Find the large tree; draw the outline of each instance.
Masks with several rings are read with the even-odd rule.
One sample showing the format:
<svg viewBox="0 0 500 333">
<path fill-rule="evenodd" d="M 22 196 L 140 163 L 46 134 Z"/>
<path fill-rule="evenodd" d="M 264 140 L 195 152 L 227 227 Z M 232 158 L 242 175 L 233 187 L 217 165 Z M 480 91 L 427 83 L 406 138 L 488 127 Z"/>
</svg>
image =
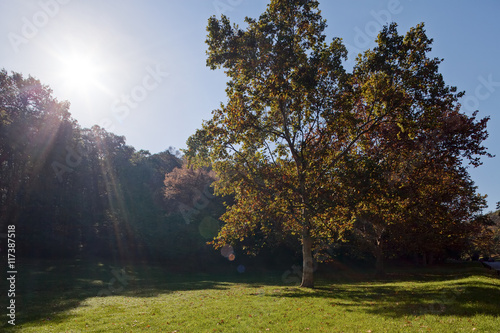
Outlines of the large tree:
<svg viewBox="0 0 500 333">
<path fill-rule="evenodd" d="M 312 249 L 318 240 L 331 238 L 350 226 L 349 213 L 350 199 L 356 188 L 346 186 L 346 168 L 359 140 L 382 122 L 392 122 L 411 127 L 412 119 L 425 110 L 451 109 L 457 98 L 453 90 L 446 86 L 437 70 L 439 60 L 426 57 L 431 40 L 427 38 L 422 25 L 411 30 L 405 37 L 397 35 L 395 25 L 384 29 L 377 40 L 379 47 L 373 50 L 373 57 L 359 57 L 352 74 L 347 73 L 341 65 L 347 51 L 338 38 L 328 44 L 323 33 L 327 23 L 321 18 L 317 1 L 299 0 L 273 0 L 258 20 L 246 18 L 248 27 L 244 30 L 231 25 L 227 17 L 210 18 L 207 29 L 208 58 L 207 65 L 212 69 L 223 67 L 229 79 L 226 90 L 229 101 L 213 112 L 213 117 L 204 123 L 202 128 L 188 140 L 187 157 L 211 163 L 218 176 L 215 186 L 216 192 L 223 195 L 234 195 L 236 203 L 228 208 L 222 218 L 225 224 L 215 241 L 216 247 L 242 240 L 258 231 L 268 233 L 279 231 L 299 237 L 302 243 L 303 265 L 302 287 L 314 287 Z M 385 39 L 397 39 L 400 48 L 394 43 L 386 47 Z"/>
</svg>

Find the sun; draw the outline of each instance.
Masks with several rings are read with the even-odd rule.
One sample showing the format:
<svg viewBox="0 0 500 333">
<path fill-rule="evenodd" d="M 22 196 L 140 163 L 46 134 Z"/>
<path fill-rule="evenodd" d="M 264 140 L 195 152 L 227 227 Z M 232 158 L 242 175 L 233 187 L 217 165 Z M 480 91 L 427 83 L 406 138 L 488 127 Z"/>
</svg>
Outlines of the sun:
<svg viewBox="0 0 500 333">
<path fill-rule="evenodd" d="M 61 59 L 61 73 L 64 83 L 68 85 L 69 88 L 78 89 L 82 89 L 87 91 L 99 86 L 102 70 L 99 65 L 98 62 L 89 55 L 75 53 L 67 56 Z"/>
<path fill-rule="evenodd" d="M 113 91 L 114 77 L 111 72 L 112 68 L 109 59 L 102 49 L 97 48 L 90 45 L 86 48 L 82 45 L 63 48 L 59 47 L 58 52 L 53 52 L 54 60 L 51 64 L 51 68 L 54 82 L 53 87 L 56 93 L 62 100 L 66 100 L 70 102 L 73 115 L 83 122 L 97 123 L 101 120 L 97 118 L 107 100 L 113 95 Z"/>
<path fill-rule="evenodd" d="M 93 49 L 78 48 L 74 48 L 67 52 L 62 52 L 57 55 L 57 72 L 59 81 L 63 88 L 69 95 L 74 97 L 79 96 L 90 98 L 95 97 L 96 94 L 109 93 L 109 90 L 106 78 L 109 73 L 109 66 L 105 66 L 105 58 Z"/>
<path fill-rule="evenodd" d="M 82 85 L 88 84 L 92 84 L 96 80 L 98 73 L 95 63 L 87 56 L 74 55 L 63 60 L 63 70 L 64 75 L 72 82 L 81 82 Z"/>
</svg>

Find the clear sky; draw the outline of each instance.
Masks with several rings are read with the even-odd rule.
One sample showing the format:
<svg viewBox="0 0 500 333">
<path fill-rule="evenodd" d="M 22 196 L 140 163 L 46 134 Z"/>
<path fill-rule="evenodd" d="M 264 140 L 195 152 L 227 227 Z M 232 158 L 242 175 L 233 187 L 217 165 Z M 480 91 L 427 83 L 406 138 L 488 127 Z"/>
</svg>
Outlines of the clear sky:
<svg viewBox="0 0 500 333">
<path fill-rule="evenodd" d="M 205 43 L 207 19 L 212 15 L 226 14 L 234 22 L 244 26 L 243 17 L 259 17 L 269 1 L 263 0 L 179 0 L 175 1 L 129 0 L 29 0 L 11 1 L 1 0 L 0 5 L 0 68 L 36 77 L 51 87 L 58 99 L 71 101 L 71 114 L 84 128 L 97 124 L 117 134 L 126 136 L 128 143 L 138 149 L 146 149 L 154 153 L 165 150 L 170 146 L 184 149 L 186 140 L 225 98 L 225 77 L 222 71 L 210 71 L 205 65 Z M 433 56 L 445 59 L 440 68 L 446 83 L 467 92 L 462 102 L 464 112 L 470 114 L 478 108 L 480 117 L 491 116 L 488 130 L 491 136 L 485 144 L 497 158 L 485 159 L 482 166 L 470 171 L 480 193 L 488 195 L 489 210 L 493 210 L 500 199 L 500 109 L 500 0 L 467 1 L 447 0 L 366 0 L 346 1 L 322 0 L 320 7 L 328 23 L 327 38 L 341 37 L 349 50 L 349 59 L 345 66 L 350 68 L 357 53 L 374 46 L 375 35 L 386 22 L 397 22 L 400 34 L 421 22 L 425 23 L 428 36 L 434 39 Z"/>
</svg>

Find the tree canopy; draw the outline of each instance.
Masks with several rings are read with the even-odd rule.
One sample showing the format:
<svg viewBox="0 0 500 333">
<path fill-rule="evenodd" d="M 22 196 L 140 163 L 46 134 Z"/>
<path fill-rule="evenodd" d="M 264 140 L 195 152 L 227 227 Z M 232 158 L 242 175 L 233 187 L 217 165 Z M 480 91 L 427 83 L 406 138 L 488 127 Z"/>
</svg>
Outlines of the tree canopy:
<svg viewBox="0 0 500 333">
<path fill-rule="evenodd" d="M 352 73 L 347 73 L 342 64 L 348 54 L 340 39 L 335 38 L 328 44 L 323 32 L 327 23 L 321 18 L 317 0 L 273 0 L 258 20 L 246 18 L 246 30 L 230 24 L 228 17 L 209 18 L 207 29 L 207 64 L 211 69 L 224 68 L 228 79 L 226 92 L 228 99 L 188 141 L 187 157 L 192 161 L 210 163 L 218 176 L 215 186 L 216 194 L 235 196 L 235 202 L 221 218 L 225 223 L 214 243 L 219 246 L 240 241 L 258 231 L 266 234 L 277 231 L 297 236 L 302 242 L 303 266 L 302 287 L 314 287 L 312 248 L 321 239 L 334 239 L 351 227 L 356 217 L 352 204 L 359 199 L 362 177 L 353 178 L 349 170 L 353 162 L 363 174 L 383 171 L 369 168 L 382 162 L 368 151 L 381 149 L 382 140 L 435 143 L 428 155 L 437 160 L 442 152 L 454 162 L 467 157 L 474 164 L 480 163 L 477 157 L 486 153 L 480 142 L 486 138 L 486 119 L 476 122 L 460 112 L 458 99 L 462 94 L 447 86 L 438 70 L 440 59 L 427 57 L 433 41 L 426 36 L 423 24 L 418 25 L 403 36 L 397 33 L 396 24 L 384 27 L 377 39 L 377 46 L 358 57 Z M 448 119 L 456 124 L 456 130 L 435 135 Z M 392 137 L 377 136 L 376 132 L 393 131 Z M 427 162 L 427 156 L 416 156 Z M 409 148 L 409 154 L 418 154 Z"/>
</svg>

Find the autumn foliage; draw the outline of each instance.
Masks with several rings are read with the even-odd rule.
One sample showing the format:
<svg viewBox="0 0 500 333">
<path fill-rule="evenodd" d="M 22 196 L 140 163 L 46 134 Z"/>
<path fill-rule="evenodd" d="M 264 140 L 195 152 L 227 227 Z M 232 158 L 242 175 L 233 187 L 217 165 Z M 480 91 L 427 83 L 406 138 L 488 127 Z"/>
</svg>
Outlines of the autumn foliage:
<svg viewBox="0 0 500 333">
<path fill-rule="evenodd" d="M 211 69 L 224 68 L 228 77 L 227 90 L 228 101 L 188 140 L 187 156 L 191 163 L 210 164 L 217 175 L 216 194 L 235 196 L 235 202 L 221 218 L 225 223 L 216 240 L 216 246 L 236 243 L 259 232 L 268 233 L 276 231 L 295 236 L 302 242 L 303 266 L 302 286 L 313 287 L 313 249 L 319 242 L 339 240 L 345 232 L 363 221 L 371 226 L 377 251 L 383 257 L 383 239 L 391 235 L 395 241 L 405 242 L 417 232 L 425 244 L 412 244 L 419 253 L 438 251 L 450 239 L 460 242 L 473 218 L 484 205 L 484 198 L 477 195 L 464 164 L 479 165 L 479 157 L 487 154 L 482 142 L 486 137 L 486 119 L 479 120 L 461 113 L 458 101 L 463 94 L 446 85 L 438 69 L 441 59 L 429 58 L 432 40 L 426 36 L 423 23 L 411 29 L 406 35 L 399 35 L 395 24 L 384 27 L 377 39 L 377 46 L 359 56 L 351 74 L 342 67 L 348 53 L 339 38 L 327 43 L 323 32 L 327 24 L 321 17 L 317 1 L 273 0 L 258 20 L 246 18 L 246 30 L 231 25 L 227 17 L 209 18 L 207 64 Z"/>
</svg>

